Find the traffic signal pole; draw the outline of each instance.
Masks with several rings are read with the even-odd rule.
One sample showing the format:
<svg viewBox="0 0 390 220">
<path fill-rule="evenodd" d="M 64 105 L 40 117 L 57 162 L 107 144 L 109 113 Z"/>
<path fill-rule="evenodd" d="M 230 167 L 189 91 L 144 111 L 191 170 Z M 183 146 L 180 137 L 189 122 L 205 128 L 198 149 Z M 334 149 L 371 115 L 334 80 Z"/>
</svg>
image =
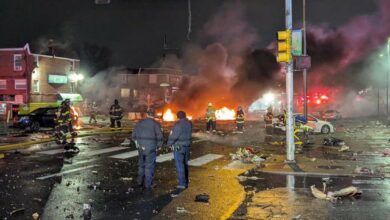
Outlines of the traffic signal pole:
<svg viewBox="0 0 390 220">
<path fill-rule="evenodd" d="M 303 0 L 303 9 L 302 7 L 303 13 L 303 51 L 303 55 L 306 56 L 307 54 L 307 50 L 306 31 L 306 0 Z M 308 114 L 307 95 L 307 71 L 306 67 L 303 71 L 303 82 L 304 92 L 303 90 L 304 96 L 304 115 L 306 119 Z"/>
<path fill-rule="evenodd" d="M 286 162 L 295 162 L 295 155 L 294 132 L 293 109 L 293 61 L 291 58 L 287 64 L 286 62 L 286 87 L 287 103 L 286 134 L 286 146 L 287 158 Z M 292 31 L 292 0 L 285 0 L 285 4 L 286 26 L 286 30 Z"/>
</svg>

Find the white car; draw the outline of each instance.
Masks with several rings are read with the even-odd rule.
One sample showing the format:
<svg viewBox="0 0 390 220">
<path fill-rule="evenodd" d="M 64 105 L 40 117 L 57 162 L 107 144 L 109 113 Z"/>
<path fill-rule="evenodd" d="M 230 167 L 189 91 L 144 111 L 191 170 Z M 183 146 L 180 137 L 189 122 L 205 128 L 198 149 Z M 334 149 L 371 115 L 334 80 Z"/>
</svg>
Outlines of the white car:
<svg viewBox="0 0 390 220">
<path fill-rule="evenodd" d="M 314 133 L 318 133 L 327 134 L 336 132 L 334 127 L 331 123 L 327 121 L 321 120 L 309 114 L 307 118 L 308 120 L 306 125 L 312 127 Z M 296 115 L 302 115 L 300 114 L 293 114 Z"/>
<path fill-rule="evenodd" d="M 314 133 L 318 133 L 327 134 L 336 132 L 334 127 L 331 123 L 327 121 L 321 120 L 311 115 L 308 115 L 308 120 L 306 124 L 305 125 L 310 127 L 312 128 Z M 275 128 L 278 128 L 284 131 L 285 131 L 285 126 L 275 120 L 273 123 L 274 123 Z M 303 117 L 303 115 L 301 114 L 294 114 L 294 116 L 295 116 L 299 115 Z"/>
</svg>

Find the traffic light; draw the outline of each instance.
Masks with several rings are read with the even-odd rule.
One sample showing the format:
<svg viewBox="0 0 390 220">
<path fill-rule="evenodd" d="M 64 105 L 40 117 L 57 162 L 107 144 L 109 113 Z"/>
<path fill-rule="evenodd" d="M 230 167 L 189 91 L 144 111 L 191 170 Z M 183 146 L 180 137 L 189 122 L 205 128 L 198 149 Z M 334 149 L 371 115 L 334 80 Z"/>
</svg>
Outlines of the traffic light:
<svg viewBox="0 0 390 220">
<path fill-rule="evenodd" d="M 287 63 L 291 62 L 292 58 L 291 51 L 291 30 L 286 30 L 284 31 L 278 31 L 277 34 L 277 41 L 278 39 L 277 46 L 278 50 L 277 57 L 277 62 L 283 62 Z"/>
</svg>

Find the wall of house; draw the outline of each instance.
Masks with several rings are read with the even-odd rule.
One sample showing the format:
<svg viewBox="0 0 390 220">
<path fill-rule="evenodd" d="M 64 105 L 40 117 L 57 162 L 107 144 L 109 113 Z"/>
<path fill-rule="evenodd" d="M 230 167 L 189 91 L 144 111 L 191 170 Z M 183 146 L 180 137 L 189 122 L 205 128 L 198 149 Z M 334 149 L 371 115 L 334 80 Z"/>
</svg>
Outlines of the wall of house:
<svg viewBox="0 0 390 220">
<path fill-rule="evenodd" d="M 77 60 L 64 59 L 60 58 L 43 56 L 36 56 L 38 60 L 38 68 L 36 68 L 32 76 L 31 85 L 31 102 L 53 102 L 57 100 L 57 93 L 72 93 L 72 83 L 67 76 L 73 71 L 78 72 L 79 68 L 79 61 Z M 55 83 L 49 83 L 49 75 L 56 75 L 66 77 L 67 81 L 68 82 L 59 84 Z M 33 84 L 38 80 L 38 92 L 36 89 L 36 85 Z"/>
</svg>

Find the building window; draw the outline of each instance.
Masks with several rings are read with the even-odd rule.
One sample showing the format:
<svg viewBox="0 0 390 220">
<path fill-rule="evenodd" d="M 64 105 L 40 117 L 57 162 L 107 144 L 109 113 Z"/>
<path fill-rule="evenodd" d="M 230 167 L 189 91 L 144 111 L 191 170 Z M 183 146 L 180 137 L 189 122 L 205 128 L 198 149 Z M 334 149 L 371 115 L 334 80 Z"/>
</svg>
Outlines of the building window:
<svg viewBox="0 0 390 220">
<path fill-rule="evenodd" d="M 157 75 L 153 74 L 149 75 L 149 83 L 152 84 L 156 84 L 157 82 Z"/>
<path fill-rule="evenodd" d="M 124 88 L 122 88 L 121 91 L 121 97 L 124 98 L 129 98 L 130 96 L 130 89 Z"/>
<path fill-rule="evenodd" d="M 14 71 L 21 71 L 22 69 L 22 55 L 20 54 L 14 54 Z"/>
<path fill-rule="evenodd" d="M 33 80 L 33 84 L 32 89 L 33 93 L 39 93 L 39 80 Z"/>
<path fill-rule="evenodd" d="M 133 98 L 137 98 L 138 96 L 138 92 L 135 88 L 133 91 Z"/>
<path fill-rule="evenodd" d="M 27 89 L 27 80 L 25 79 L 15 79 L 15 89 L 18 90 L 23 90 Z"/>
<path fill-rule="evenodd" d="M 0 89 L 3 90 L 7 89 L 7 81 L 5 80 L 0 80 Z"/>
</svg>

